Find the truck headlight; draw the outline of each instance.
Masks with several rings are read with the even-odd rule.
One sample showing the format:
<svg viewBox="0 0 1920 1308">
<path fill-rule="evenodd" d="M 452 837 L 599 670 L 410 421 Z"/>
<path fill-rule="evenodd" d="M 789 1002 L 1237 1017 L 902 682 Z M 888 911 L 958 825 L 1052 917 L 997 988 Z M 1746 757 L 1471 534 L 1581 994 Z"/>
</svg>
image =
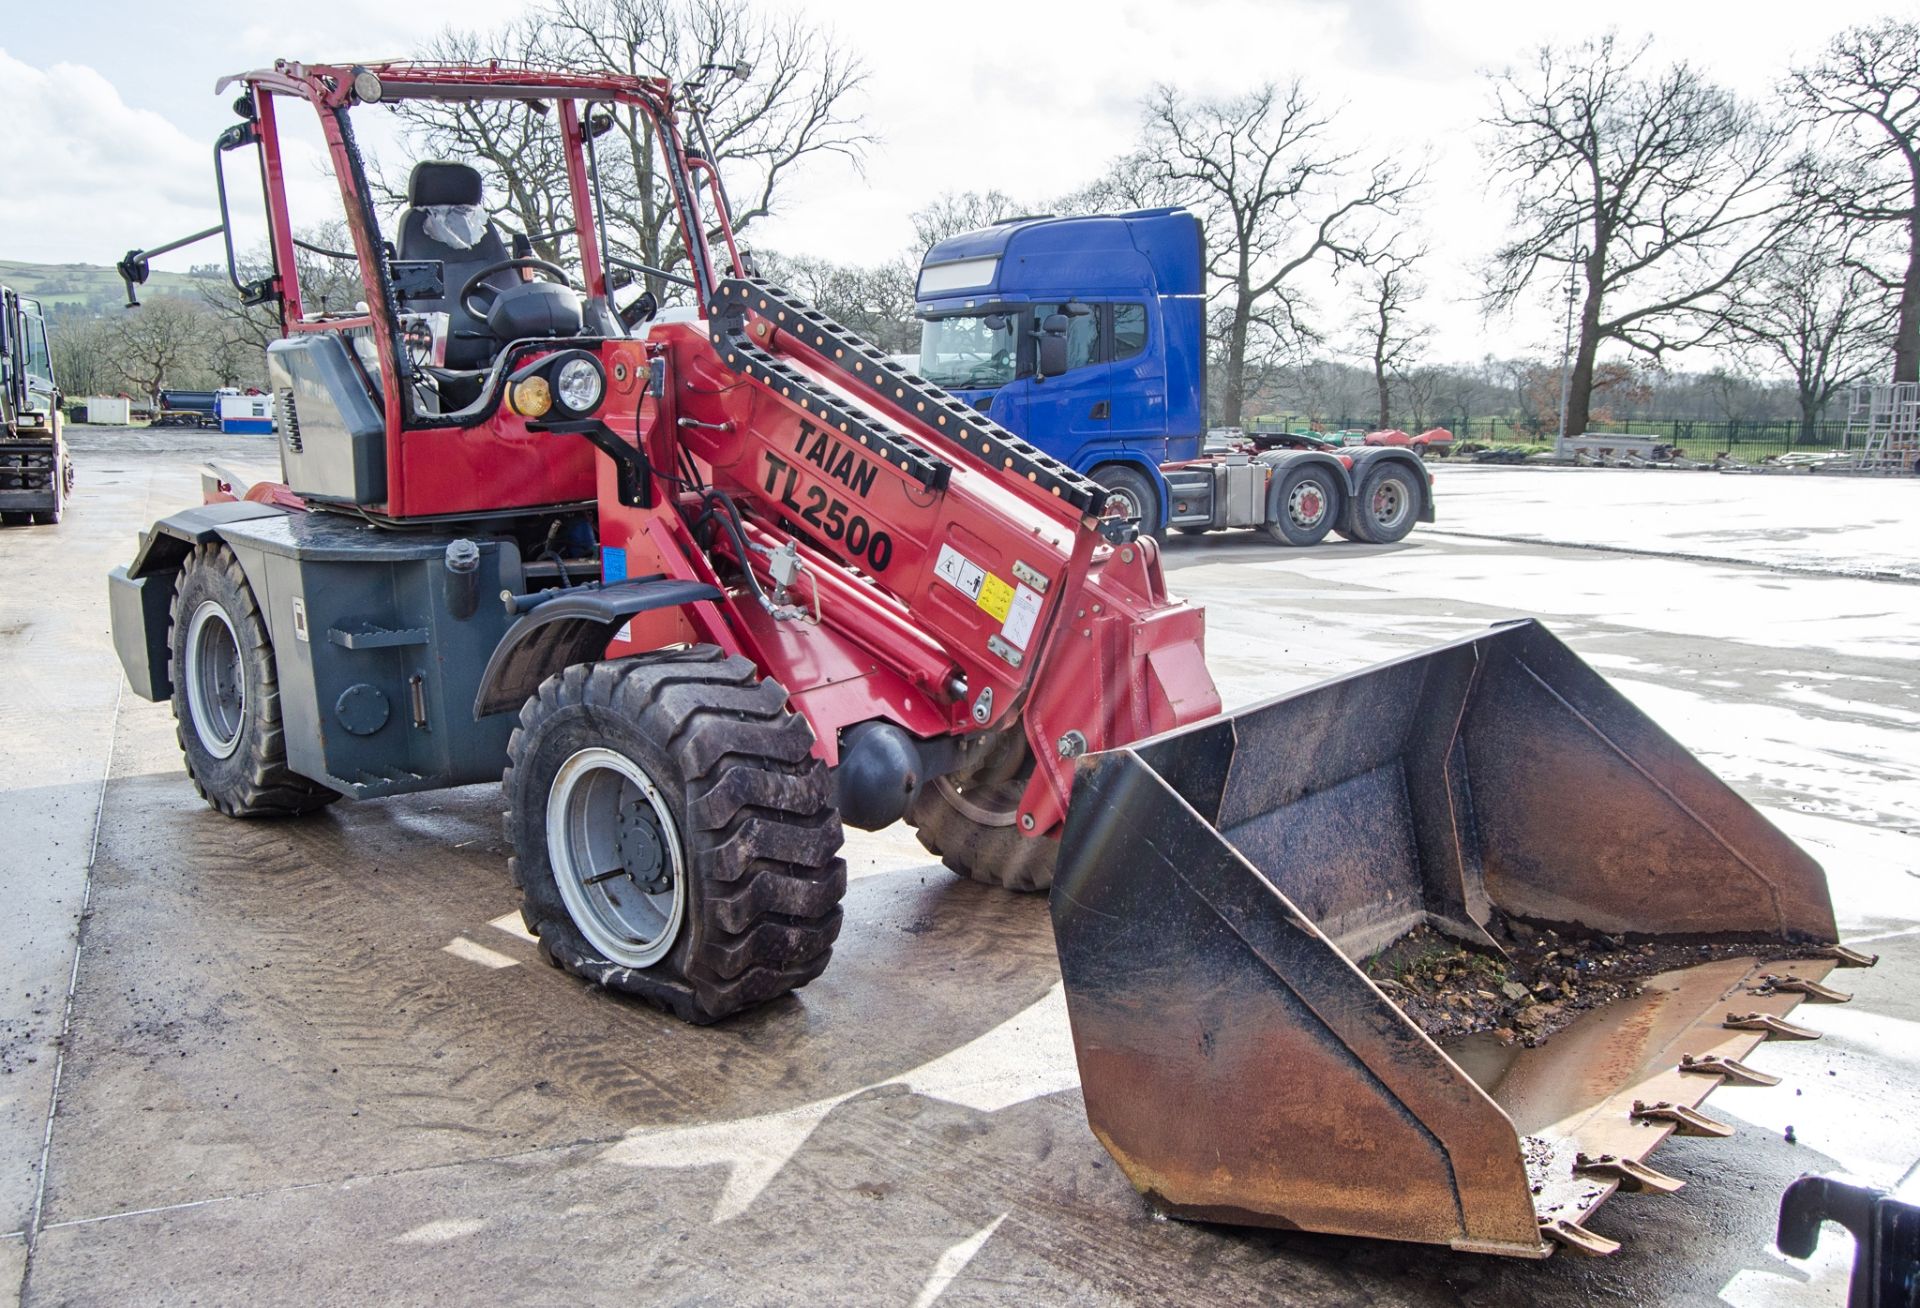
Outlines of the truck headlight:
<svg viewBox="0 0 1920 1308">
<path fill-rule="evenodd" d="M 560 405 L 575 414 L 585 415 L 599 405 L 604 392 L 604 378 L 598 362 L 589 356 L 578 355 L 560 365 L 554 374 L 554 395 Z"/>
</svg>

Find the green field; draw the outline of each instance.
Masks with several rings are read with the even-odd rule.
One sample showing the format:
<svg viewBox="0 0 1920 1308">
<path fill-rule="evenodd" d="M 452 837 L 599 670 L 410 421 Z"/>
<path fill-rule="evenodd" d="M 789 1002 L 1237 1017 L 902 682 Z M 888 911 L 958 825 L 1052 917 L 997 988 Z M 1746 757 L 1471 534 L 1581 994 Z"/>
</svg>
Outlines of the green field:
<svg viewBox="0 0 1920 1308">
<path fill-rule="evenodd" d="M 89 264 L 42 264 L 0 260 L 0 282 L 22 295 L 40 301 L 57 318 L 67 313 L 100 314 L 111 312 L 125 303 L 124 287 L 117 272 L 112 266 Z M 218 278 L 154 270 L 141 294 L 196 296 L 200 287 L 218 284 Z"/>
</svg>

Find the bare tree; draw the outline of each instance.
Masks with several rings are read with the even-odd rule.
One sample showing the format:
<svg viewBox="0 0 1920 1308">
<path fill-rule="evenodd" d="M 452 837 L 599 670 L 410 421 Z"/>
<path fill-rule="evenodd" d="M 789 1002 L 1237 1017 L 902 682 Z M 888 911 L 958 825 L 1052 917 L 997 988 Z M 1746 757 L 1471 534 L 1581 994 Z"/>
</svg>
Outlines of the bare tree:
<svg viewBox="0 0 1920 1308">
<path fill-rule="evenodd" d="M 1800 109 L 1816 123 L 1831 128 L 1831 146 L 1841 153 L 1841 169 L 1829 171 L 1829 184 L 1821 188 L 1823 197 L 1845 222 L 1892 230 L 1904 255 L 1904 267 L 1895 273 L 1872 273 L 1882 286 L 1898 293 L 1893 342 L 1893 381 L 1920 381 L 1920 21 L 1887 19 L 1872 25 L 1853 28 L 1834 37 L 1820 63 L 1792 72 L 1787 88 Z"/>
<path fill-rule="evenodd" d="M 990 190 L 985 192 L 946 192 L 911 215 L 916 240 L 921 252 L 952 236 L 981 229 L 1036 210 L 1019 204 L 1000 190 Z"/>
<path fill-rule="evenodd" d="M 1433 335 L 1431 327 L 1411 325 L 1407 320 L 1412 306 L 1425 290 L 1413 273 L 1414 265 L 1428 253 L 1424 246 L 1401 254 L 1388 246 L 1363 274 L 1361 297 L 1365 309 L 1358 333 L 1371 366 L 1375 389 L 1378 428 L 1385 429 L 1391 424 L 1392 382 L 1406 375 L 1415 353 Z"/>
<path fill-rule="evenodd" d="M 1642 74 L 1648 44 L 1622 49 L 1610 35 L 1569 50 L 1542 48 L 1534 69 L 1495 76 L 1490 163 L 1514 199 L 1514 237 L 1493 260 L 1487 304 L 1492 310 L 1507 310 L 1538 284 L 1559 288 L 1571 263 L 1584 285 L 1567 405 L 1567 430 L 1579 433 L 1591 422 L 1598 349 L 1609 340 L 1657 360 L 1707 339 L 1715 332 L 1726 293 L 1753 273 L 1801 203 L 1785 180 L 1790 151 L 1789 135 L 1683 62 Z"/>
<path fill-rule="evenodd" d="M 266 347 L 281 335 L 281 312 L 278 302 L 244 305 L 222 267 L 217 280 L 209 279 L 194 288 L 214 318 L 209 360 L 223 385 L 250 385 L 264 378 Z M 348 310 L 365 297 L 359 266 L 350 254 L 351 240 L 344 221 L 336 220 L 299 232 L 295 267 L 305 314 L 310 315 Z M 263 279 L 272 274 L 272 257 L 263 244 L 239 258 L 239 274 L 243 281 Z"/>
<path fill-rule="evenodd" d="M 201 306 L 176 296 L 154 297 L 110 320 L 113 352 L 117 366 L 138 393 L 153 399 L 166 384 L 204 374 L 206 354 L 213 334 L 211 315 Z"/>
<path fill-rule="evenodd" d="M 1170 170 L 1159 165 L 1145 148 L 1137 148 L 1112 162 L 1104 173 L 1088 184 L 1057 199 L 1051 207 L 1062 214 L 1083 215 L 1121 212 L 1183 203 L 1187 189 L 1172 178 Z"/>
<path fill-rule="evenodd" d="M 737 233 L 774 211 L 782 190 L 804 163 L 834 155 L 858 163 L 873 140 L 854 106 L 865 68 L 823 29 L 798 16 L 773 17 L 727 0 L 543 0 L 526 17 L 491 34 L 447 33 L 421 53 L 428 59 L 506 58 L 546 66 L 589 67 L 639 76 L 670 76 L 704 111 L 707 147 L 726 180 Z M 414 146 L 426 154 L 473 162 L 486 175 L 497 212 L 535 240 L 536 252 L 549 259 L 571 257 L 550 235 L 573 224 L 558 131 L 534 109 L 522 104 L 438 105 L 406 101 L 399 111 L 408 119 Z M 658 171 L 652 124 L 637 109 L 614 107 L 609 130 L 594 142 L 594 156 L 612 255 L 670 270 L 686 256 L 667 181 Z M 647 288 L 665 299 L 670 284 L 649 276 Z M 720 68 L 748 70 L 744 80 L 730 76 Z"/>
<path fill-rule="evenodd" d="M 1222 421 L 1239 425 L 1246 397 L 1263 386 L 1272 370 L 1318 337 L 1306 320 L 1306 300 L 1297 278 L 1310 265 L 1321 261 L 1335 271 L 1372 264 L 1384 247 L 1380 221 L 1393 218 L 1421 178 L 1390 159 L 1367 160 L 1333 142 L 1330 117 L 1297 80 L 1283 87 L 1269 84 L 1230 99 L 1197 99 L 1163 85 L 1147 99 L 1143 148 L 1119 166 L 1139 170 L 1156 191 L 1193 207 L 1205 225 L 1214 303 L 1209 326 L 1220 362 L 1219 390 Z"/>
<path fill-rule="evenodd" d="M 49 343 L 55 375 L 64 394 L 75 398 L 112 393 L 121 383 L 120 371 L 115 362 L 111 327 L 107 319 L 90 318 L 64 320 L 49 327 Z"/>
<path fill-rule="evenodd" d="M 1867 243 L 1867 232 L 1836 218 L 1799 230 L 1775 249 L 1736 297 L 1727 317 L 1728 336 L 1756 372 L 1771 374 L 1783 368 L 1792 378 L 1800 410 L 1802 442 L 1812 442 L 1818 419 L 1835 394 L 1844 387 L 1875 372 L 1883 364 L 1896 317 L 1894 302 L 1881 278 L 1861 259 L 1860 248 Z"/>
<path fill-rule="evenodd" d="M 512 100 L 455 102 L 410 100 L 396 103 L 415 157 L 465 162 L 480 170 L 486 181 L 489 207 L 495 216 L 532 238 L 536 255 L 557 263 L 567 258 L 551 234 L 571 227 L 571 208 L 562 145 L 555 123 L 526 102 Z M 554 65 L 561 59 L 549 16 L 531 14 L 489 33 L 448 30 L 419 50 L 419 58 L 433 63 L 474 63 L 494 59 L 537 65 Z M 374 185 L 389 205 L 405 204 L 405 183 L 377 173 Z"/>
<path fill-rule="evenodd" d="M 1411 427 L 1416 432 L 1427 428 L 1440 394 L 1449 384 L 1452 375 L 1449 370 L 1430 364 L 1407 367 L 1402 373 L 1402 387 L 1406 402 L 1411 412 Z"/>
<path fill-rule="evenodd" d="M 892 353 L 909 353 L 917 350 L 921 332 L 914 316 L 918 261 L 906 255 L 871 266 L 839 264 L 825 259 L 769 254 L 762 256 L 762 272 L 865 339 Z"/>
</svg>

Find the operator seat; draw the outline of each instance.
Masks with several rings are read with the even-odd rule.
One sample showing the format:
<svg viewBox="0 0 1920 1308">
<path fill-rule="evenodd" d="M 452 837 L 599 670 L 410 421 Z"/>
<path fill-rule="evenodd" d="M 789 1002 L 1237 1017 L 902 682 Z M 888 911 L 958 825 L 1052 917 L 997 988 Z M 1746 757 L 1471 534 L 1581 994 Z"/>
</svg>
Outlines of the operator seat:
<svg viewBox="0 0 1920 1308">
<path fill-rule="evenodd" d="M 440 260 L 443 266 L 442 296 L 437 299 L 420 298 L 407 300 L 406 309 L 417 313 L 446 312 L 449 316 L 445 366 L 450 369 L 486 368 L 501 345 L 483 321 L 473 317 L 460 302 L 459 295 L 468 278 L 481 267 L 510 258 L 497 226 L 488 218 L 477 241 L 468 249 L 436 238 L 427 231 L 430 208 L 441 206 L 482 206 L 484 199 L 481 174 L 468 164 L 424 160 L 414 166 L 408 181 L 408 206 L 401 218 L 397 242 L 397 257 L 402 260 Z M 508 270 L 487 279 L 487 284 L 502 292 L 520 284 L 516 273 Z"/>
</svg>

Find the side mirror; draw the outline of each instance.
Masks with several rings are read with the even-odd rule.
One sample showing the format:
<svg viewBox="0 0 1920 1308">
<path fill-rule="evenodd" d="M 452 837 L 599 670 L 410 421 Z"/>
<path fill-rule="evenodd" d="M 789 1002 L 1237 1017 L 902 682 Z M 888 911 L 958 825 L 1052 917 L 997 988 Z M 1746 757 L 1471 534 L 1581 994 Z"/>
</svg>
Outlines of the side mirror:
<svg viewBox="0 0 1920 1308">
<path fill-rule="evenodd" d="M 1067 333 L 1068 329 L 1067 316 L 1053 313 L 1042 320 L 1038 340 L 1037 377 L 1042 378 L 1063 374 L 1068 369 Z"/>
</svg>

